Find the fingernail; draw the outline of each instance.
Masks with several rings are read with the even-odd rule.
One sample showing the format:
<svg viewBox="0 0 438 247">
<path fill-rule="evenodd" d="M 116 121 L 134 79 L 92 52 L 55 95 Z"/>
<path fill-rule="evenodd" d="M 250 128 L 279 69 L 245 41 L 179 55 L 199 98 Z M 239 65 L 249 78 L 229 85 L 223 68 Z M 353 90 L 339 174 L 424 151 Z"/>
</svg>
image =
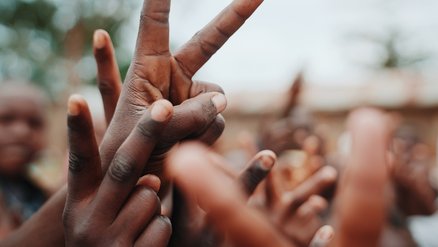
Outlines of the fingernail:
<svg viewBox="0 0 438 247">
<path fill-rule="evenodd" d="M 220 113 L 224 111 L 226 107 L 227 103 L 226 97 L 222 94 L 217 94 L 211 99 L 216 108 L 218 113 Z"/>
<path fill-rule="evenodd" d="M 320 212 L 324 210 L 328 207 L 328 204 L 326 200 L 322 197 L 318 195 L 312 195 L 308 200 L 309 205 L 311 205 L 316 212 Z"/>
<path fill-rule="evenodd" d="M 79 115 L 80 111 L 80 107 L 78 103 L 83 98 L 79 95 L 71 95 L 68 101 L 67 107 L 67 111 L 68 115 L 72 116 L 76 116 Z"/>
<path fill-rule="evenodd" d="M 327 180 L 335 180 L 337 176 L 337 172 L 334 168 L 329 166 L 326 166 L 321 169 L 323 169 L 322 172 L 322 176 Z"/>
<path fill-rule="evenodd" d="M 269 151 L 269 153 L 267 152 L 263 154 L 260 158 L 260 163 L 262 168 L 268 171 L 269 170 L 271 170 L 274 165 L 276 161 L 275 154 Z"/>
<path fill-rule="evenodd" d="M 165 222 L 168 224 L 171 224 L 171 221 L 170 220 L 167 216 L 163 215 L 158 216 Z"/>
<path fill-rule="evenodd" d="M 137 184 L 150 187 L 153 190 L 157 193 L 159 192 L 161 185 L 161 180 L 156 176 L 151 174 L 147 174 L 140 178 Z"/>
<path fill-rule="evenodd" d="M 325 240 L 327 241 L 332 239 L 334 235 L 334 232 L 332 227 L 327 225 L 321 228 L 318 235 L 321 240 Z"/>
<path fill-rule="evenodd" d="M 105 45 L 105 39 L 104 34 L 102 30 L 96 30 L 94 33 L 93 37 L 93 41 L 95 48 L 100 49 L 102 49 Z"/>
<path fill-rule="evenodd" d="M 151 114 L 152 119 L 158 122 L 163 122 L 167 120 L 170 116 L 172 112 L 173 107 L 172 107 L 171 103 L 165 100 L 161 100 L 156 102 L 152 105 Z"/>
</svg>

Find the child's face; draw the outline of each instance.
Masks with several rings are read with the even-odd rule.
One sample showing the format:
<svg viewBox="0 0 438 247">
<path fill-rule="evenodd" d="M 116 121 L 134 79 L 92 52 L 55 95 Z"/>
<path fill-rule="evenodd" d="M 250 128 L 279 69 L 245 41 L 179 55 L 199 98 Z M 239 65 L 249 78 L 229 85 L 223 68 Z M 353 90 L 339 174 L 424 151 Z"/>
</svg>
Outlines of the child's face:
<svg viewBox="0 0 438 247">
<path fill-rule="evenodd" d="M 45 144 L 45 128 L 44 107 L 40 98 L 28 93 L 13 92 L 6 94 L 0 94 L 0 174 L 11 176 L 15 176 L 23 174 L 27 165 L 35 159 L 36 154 L 44 148 Z"/>
</svg>

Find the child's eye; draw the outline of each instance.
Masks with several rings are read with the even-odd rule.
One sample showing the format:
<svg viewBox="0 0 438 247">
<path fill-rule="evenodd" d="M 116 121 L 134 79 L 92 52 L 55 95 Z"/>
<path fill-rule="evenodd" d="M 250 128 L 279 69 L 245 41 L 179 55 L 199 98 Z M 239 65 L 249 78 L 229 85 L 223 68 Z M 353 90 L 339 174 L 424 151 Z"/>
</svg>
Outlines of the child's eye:
<svg viewBox="0 0 438 247">
<path fill-rule="evenodd" d="M 38 118 L 30 118 L 28 122 L 29 126 L 33 129 L 39 129 L 43 127 L 43 120 Z"/>
<path fill-rule="evenodd" d="M 11 114 L 3 114 L 5 115 L 0 115 L 0 124 L 5 125 L 11 124 L 15 119 L 15 116 Z"/>
</svg>

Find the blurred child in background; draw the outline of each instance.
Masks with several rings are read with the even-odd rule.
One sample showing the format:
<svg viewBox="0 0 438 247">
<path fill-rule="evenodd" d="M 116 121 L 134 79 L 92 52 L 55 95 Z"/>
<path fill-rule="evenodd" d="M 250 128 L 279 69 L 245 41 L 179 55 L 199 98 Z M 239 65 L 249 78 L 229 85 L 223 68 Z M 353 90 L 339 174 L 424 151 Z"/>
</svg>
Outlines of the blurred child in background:
<svg viewBox="0 0 438 247">
<path fill-rule="evenodd" d="M 27 171 L 30 164 L 36 160 L 40 152 L 45 148 L 46 142 L 46 99 L 41 91 L 29 85 L 13 82 L 9 82 L 0 86 L 0 238 L 4 237 L 10 232 L 15 229 L 41 207 L 47 198 L 42 190 L 31 181 L 27 175 Z"/>
</svg>

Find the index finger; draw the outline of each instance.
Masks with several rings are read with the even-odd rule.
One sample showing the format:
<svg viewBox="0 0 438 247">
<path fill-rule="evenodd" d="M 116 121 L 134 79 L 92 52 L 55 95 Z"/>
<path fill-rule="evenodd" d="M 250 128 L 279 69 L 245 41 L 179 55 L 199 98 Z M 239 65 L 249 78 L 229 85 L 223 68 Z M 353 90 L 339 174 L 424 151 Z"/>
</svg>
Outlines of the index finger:
<svg viewBox="0 0 438 247">
<path fill-rule="evenodd" d="M 173 112 L 173 108 L 169 101 L 161 100 L 155 103 L 145 114 L 138 123 L 126 140 L 120 147 L 116 153 L 98 191 L 95 202 L 97 210 L 108 219 L 114 219 L 127 198 L 137 183 L 140 176 L 145 166 L 149 160 L 150 155 L 154 149 L 156 144 L 160 137 Z"/>
<path fill-rule="evenodd" d="M 96 30 L 94 34 L 93 41 L 93 47 L 95 60 L 96 60 L 98 76 L 98 85 L 99 89 L 103 102 L 106 120 L 108 126 L 113 116 L 118 100 L 121 90 L 121 78 L 118 65 L 116 60 L 114 48 L 111 39 L 109 35 L 106 31 L 102 30 Z"/>
<path fill-rule="evenodd" d="M 185 71 L 187 76 L 192 77 L 210 58 L 214 54 L 219 50 L 222 46 L 244 23 L 254 12 L 263 1 L 264 0 L 235 0 L 229 5 L 208 24 L 201 30 L 188 42 L 178 51 L 176 52 L 174 57 Z"/>
</svg>

